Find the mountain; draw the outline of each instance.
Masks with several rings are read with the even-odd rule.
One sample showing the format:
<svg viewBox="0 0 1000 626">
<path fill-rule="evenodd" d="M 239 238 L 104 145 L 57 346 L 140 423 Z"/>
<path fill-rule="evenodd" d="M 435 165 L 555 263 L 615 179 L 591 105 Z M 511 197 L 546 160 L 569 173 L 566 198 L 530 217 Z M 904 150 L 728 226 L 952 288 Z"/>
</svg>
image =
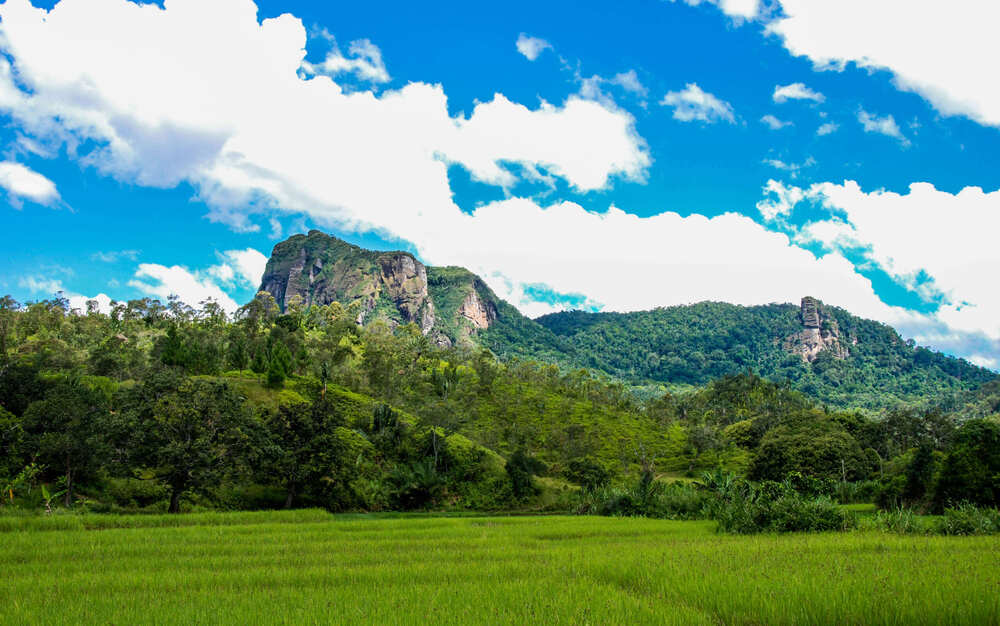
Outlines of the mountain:
<svg viewBox="0 0 1000 626">
<path fill-rule="evenodd" d="M 968 362 L 914 345 L 887 325 L 857 317 L 840 308 L 824 304 L 813 297 L 803 297 L 799 306 L 788 304 L 746 306 L 709 302 L 628 313 L 558 312 L 538 318 L 538 322 L 573 346 L 582 364 L 635 384 L 658 382 L 702 385 L 719 377 L 748 370 L 802 392 L 832 406 L 877 409 L 903 404 L 939 404 L 997 378 L 997 374 Z"/>
<path fill-rule="evenodd" d="M 877 410 L 902 404 L 940 404 L 964 396 L 997 377 L 993 371 L 905 342 L 891 326 L 863 319 L 807 295 L 798 306 L 790 304 L 746 306 L 709 302 L 628 313 L 559 312 L 531 320 L 501 299 L 479 277 L 463 268 L 425 266 L 407 251 L 371 252 L 315 230 L 276 244 L 263 276 L 261 290 L 271 293 L 283 311 L 294 303 L 324 305 L 334 302 L 357 307 L 359 324 L 382 320 L 392 326 L 413 322 L 438 345 L 482 345 L 500 356 L 537 359 L 571 367 L 590 367 L 632 385 L 703 385 L 714 379 L 748 370 L 802 392 L 833 407 Z"/>
<path fill-rule="evenodd" d="M 517 309 L 501 299 L 476 275 L 461 267 L 427 267 L 409 253 L 402 251 L 381 252 L 366 250 L 313 229 L 306 235 L 298 234 L 276 245 L 266 266 L 260 289 L 271 294 L 283 311 L 292 303 L 325 305 L 334 302 L 358 307 L 358 323 L 366 324 L 380 319 L 392 327 L 413 322 L 439 345 L 480 344 L 493 348 L 500 355 L 530 356 L 548 355 L 556 358 L 566 350 L 563 344 L 552 332 L 522 315 Z"/>
</svg>

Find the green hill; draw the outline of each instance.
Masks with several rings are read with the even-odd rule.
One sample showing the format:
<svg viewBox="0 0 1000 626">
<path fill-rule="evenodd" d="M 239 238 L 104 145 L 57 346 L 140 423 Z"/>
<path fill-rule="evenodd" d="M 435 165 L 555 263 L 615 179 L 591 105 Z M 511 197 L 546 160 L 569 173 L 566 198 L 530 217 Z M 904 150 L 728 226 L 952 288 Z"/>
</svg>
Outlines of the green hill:
<svg viewBox="0 0 1000 626">
<path fill-rule="evenodd" d="M 811 298 L 804 298 L 801 306 L 778 304 L 749 307 L 713 302 L 628 313 L 561 312 L 544 316 L 536 321 L 573 346 L 576 357 L 585 366 L 597 369 L 634 384 L 673 383 L 701 385 L 720 377 L 748 370 L 801 391 L 832 406 L 877 409 L 904 403 L 935 402 L 997 378 L 995 373 L 965 361 L 923 348 L 902 339 L 896 331 L 887 325 L 854 316 L 839 307 L 827 306 Z M 803 319 L 815 313 L 819 318 Z"/>
</svg>

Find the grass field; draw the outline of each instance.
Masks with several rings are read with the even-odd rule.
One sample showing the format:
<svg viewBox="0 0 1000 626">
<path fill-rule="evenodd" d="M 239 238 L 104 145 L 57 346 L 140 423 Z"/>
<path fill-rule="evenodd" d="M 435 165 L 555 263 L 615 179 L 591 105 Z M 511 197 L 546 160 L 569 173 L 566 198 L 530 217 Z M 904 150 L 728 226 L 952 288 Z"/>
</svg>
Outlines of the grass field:
<svg viewBox="0 0 1000 626">
<path fill-rule="evenodd" d="M 713 523 L 586 517 L 401 517 L 331 516 L 318 510 L 284 513 L 205 514 L 193 516 L 0 518 L 0 595 L 0 624 L 116 623 L 369 623 L 722 624 L 1000 624 L 1000 539 L 993 537 L 900 536 L 878 532 L 767 536 L 715 535 Z"/>
</svg>

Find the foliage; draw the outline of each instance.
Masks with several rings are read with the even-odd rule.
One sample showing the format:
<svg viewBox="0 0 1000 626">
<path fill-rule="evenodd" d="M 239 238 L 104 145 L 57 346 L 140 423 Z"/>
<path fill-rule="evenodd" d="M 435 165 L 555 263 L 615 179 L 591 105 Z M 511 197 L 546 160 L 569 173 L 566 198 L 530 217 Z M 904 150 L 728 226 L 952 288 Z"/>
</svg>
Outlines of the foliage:
<svg viewBox="0 0 1000 626">
<path fill-rule="evenodd" d="M 540 317 L 537 322 L 574 347 L 570 357 L 581 365 L 600 370 L 632 383 L 643 384 L 652 382 L 703 385 L 715 379 L 750 369 L 771 380 L 782 381 L 820 401 L 831 406 L 882 409 L 905 403 L 919 403 L 931 397 L 942 399 L 974 388 L 995 378 L 996 374 L 962 360 L 908 344 L 889 326 L 852 316 L 840 308 L 824 306 L 824 313 L 837 323 L 841 336 L 848 338 L 849 358 L 840 361 L 825 355 L 810 364 L 785 350 L 783 341 L 802 329 L 798 306 L 776 304 L 747 307 L 716 302 L 704 302 L 692 305 L 668 307 L 634 313 L 592 313 L 577 311 L 555 313 Z"/>
</svg>

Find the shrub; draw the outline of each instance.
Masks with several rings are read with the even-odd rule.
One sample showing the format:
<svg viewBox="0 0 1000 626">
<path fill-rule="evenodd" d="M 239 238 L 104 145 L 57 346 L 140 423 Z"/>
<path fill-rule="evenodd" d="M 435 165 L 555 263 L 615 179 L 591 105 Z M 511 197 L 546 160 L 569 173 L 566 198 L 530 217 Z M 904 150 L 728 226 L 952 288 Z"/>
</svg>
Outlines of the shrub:
<svg viewBox="0 0 1000 626">
<path fill-rule="evenodd" d="M 969 503 L 963 503 L 957 506 L 945 509 L 944 518 L 940 521 L 937 529 L 941 534 L 950 535 L 981 535 L 1000 534 L 1000 511 L 992 508 L 978 507 Z"/>
<path fill-rule="evenodd" d="M 742 482 L 722 496 L 712 515 L 719 523 L 718 530 L 735 534 L 751 534 L 765 532 L 810 532 L 844 530 L 852 526 L 854 518 L 841 509 L 829 497 L 808 498 L 791 489 L 787 484 L 768 482 L 757 484 Z"/>
</svg>

